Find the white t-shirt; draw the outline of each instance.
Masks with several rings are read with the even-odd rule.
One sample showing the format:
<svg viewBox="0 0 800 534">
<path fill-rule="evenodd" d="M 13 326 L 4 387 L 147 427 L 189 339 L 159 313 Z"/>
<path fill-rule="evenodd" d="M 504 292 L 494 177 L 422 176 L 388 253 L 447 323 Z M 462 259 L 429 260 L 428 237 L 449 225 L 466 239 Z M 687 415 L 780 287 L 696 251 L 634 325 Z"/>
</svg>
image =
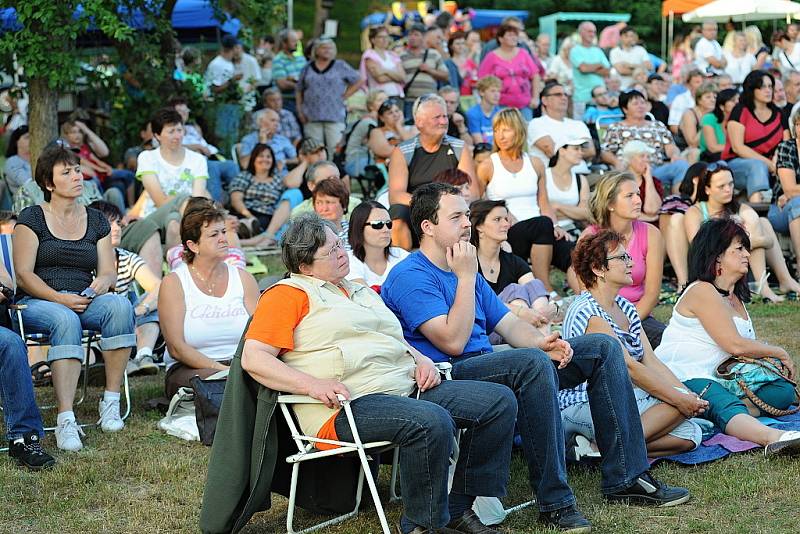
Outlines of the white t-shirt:
<svg viewBox="0 0 800 534">
<path fill-rule="evenodd" d="M 735 57 L 729 52 L 725 51 L 724 54 L 727 61 L 727 64 L 724 70 L 731 77 L 733 84 L 741 84 L 746 76 L 752 71 L 757 61 L 754 55 L 747 53 L 740 57 Z M 800 50 L 800 47 L 795 47 L 799 50 Z"/>
<path fill-rule="evenodd" d="M 787 54 L 783 49 L 776 47 L 776 58 L 780 63 L 780 68 L 781 72 L 784 76 L 791 71 L 796 71 L 800 70 L 800 44 L 795 43 L 791 52 Z"/>
<path fill-rule="evenodd" d="M 695 58 L 695 66 L 704 73 L 722 74 L 723 70 L 711 67 L 706 58 L 713 57 L 717 59 L 721 59 L 724 57 L 721 45 L 716 41 L 707 40 L 704 36 L 697 43 L 694 50 Z"/>
<path fill-rule="evenodd" d="M 548 136 L 552 139 L 554 146 L 558 146 L 559 143 L 576 136 L 588 139 L 592 139 L 587 125 L 581 121 L 569 118 L 565 118 L 560 121 L 556 120 L 545 114 L 533 120 L 528 125 L 527 132 L 529 155 L 537 158 L 541 160 L 545 168 L 548 168 L 550 158 L 534 144 L 543 137 Z M 589 170 L 586 162 L 582 162 L 574 167 L 575 172 L 583 174 L 588 174 Z"/>
<path fill-rule="evenodd" d="M 407 251 L 398 247 L 390 247 L 387 262 L 387 267 L 382 275 L 376 274 L 363 262 L 354 256 L 352 251 L 348 252 L 350 267 L 350 271 L 346 278 L 349 280 L 361 279 L 365 281 L 368 287 L 378 286 L 382 286 L 386 278 L 393 267 L 409 255 Z"/>
<path fill-rule="evenodd" d="M 552 174 L 552 168 L 545 168 L 545 183 L 549 202 L 556 203 L 568 206 L 577 206 L 580 202 L 580 193 L 578 187 L 578 182 L 581 178 L 575 174 L 574 170 L 572 170 L 572 181 L 568 190 L 564 191 L 555 184 Z M 558 226 L 568 226 L 574 223 L 572 219 L 564 217 L 558 219 Z"/>
<path fill-rule="evenodd" d="M 245 89 L 248 84 L 254 85 L 258 85 L 261 80 L 261 69 L 256 58 L 250 54 L 244 53 L 239 63 L 234 65 L 235 73 L 241 72 L 243 75 L 239 82 L 240 88 Z"/>
<path fill-rule="evenodd" d="M 191 195 L 193 190 L 193 182 L 199 179 L 206 180 L 208 176 L 207 159 L 200 154 L 184 148 L 185 154 L 183 162 L 179 166 L 174 166 L 163 159 L 159 148 L 145 151 L 140 153 L 137 159 L 137 166 L 136 177 L 141 180 L 142 176 L 149 174 L 156 175 L 163 193 L 168 196 L 173 196 L 179 194 Z M 148 195 L 142 214 L 143 218 L 156 210 L 156 206 Z"/>
<path fill-rule="evenodd" d="M 232 62 L 218 55 L 208 64 L 204 77 L 205 81 L 207 85 L 221 86 L 228 82 L 233 76 L 235 72 L 235 67 Z"/>
<path fill-rule="evenodd" d="M 687 110 L 693 108 L 695 105 L 695 100 L 691 90 L 687 90 L 674 98 L 672 103 L 670 106 L 670 111 L 668 119 L 668 126 L 678 126 L 683 115 Z"/>
<path fill-rule="evenodd" d="M 624 49 L 620 46 L 613 48 L 610 52 L 610 62 L 612 66 L 621 62 L 633 65 L 641 65 L 650 60 L 645 49 L 641 45 L 636 45 L 628 49 Z M 618 73 L 622 83 L 621 86 L 623 90 L 629 87 L 633 82 L 632 76 Z"/>
</svg>

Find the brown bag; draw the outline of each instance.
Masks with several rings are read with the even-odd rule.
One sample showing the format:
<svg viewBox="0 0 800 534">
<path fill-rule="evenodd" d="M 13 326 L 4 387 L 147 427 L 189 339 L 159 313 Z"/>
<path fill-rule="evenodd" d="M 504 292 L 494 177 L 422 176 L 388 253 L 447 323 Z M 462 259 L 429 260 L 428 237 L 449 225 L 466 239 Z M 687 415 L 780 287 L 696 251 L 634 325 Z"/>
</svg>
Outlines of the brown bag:
<svg viewBox="0 0 800 534">
<path fill-rule="evenodd" d="M 716 374 L 720 379 L 736 382 L 744 394 L 753 404 L 766 414 L 776 417 L 797 413 L 800 409 L 800 405 L 794 408 L 784 410 L 771 406 L 756 395 L 749 386 L 742 373 L 732 368 L 741 363 L 753 365 L 764 370 L 769 374 L 774 374 L 777 378 L 781 378 L 794 386 L 796 399 L 800 397 L 797 382 L 791 379 L 787 370 L 780 360 L 770 358 L 766 360 L 735 356 L 726 360 L 717 367 Z"/>
</svg>

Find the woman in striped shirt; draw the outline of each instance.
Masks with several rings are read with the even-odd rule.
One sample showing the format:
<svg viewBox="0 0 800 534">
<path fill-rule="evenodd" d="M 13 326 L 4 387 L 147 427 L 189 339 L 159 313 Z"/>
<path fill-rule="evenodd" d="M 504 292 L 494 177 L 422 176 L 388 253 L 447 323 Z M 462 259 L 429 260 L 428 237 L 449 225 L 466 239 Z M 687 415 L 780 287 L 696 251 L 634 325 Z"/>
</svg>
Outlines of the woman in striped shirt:
<svg viewBox="0 0 800 534">
<path fill-rule="evenodd" d="M 649 457 L 666 456 L 694 449 L 702 439 L 700 427 L 687 419 L 703 413 L 708 403 L 689 391 L 655 355 L 645 334 L 635 306 L 619 294 L 620 289 L 632 283 L 633 258 L 626 252 L 621 234 L 606 230 L 584 237 L 579 243 L 573 254 L 573 267 L 587 290 L 577 297 L 567 312 L 562 332 L 565 339 L 592 333 L 606 334 L 620 341 L 634 389 Z M 573 389 L 560 391 L 559 398 L 565 436 L 568 440 L 575 435 L 581 435 L 590 440 L 594 441 L 594 430 L 585 383 Z"/>
</svg>

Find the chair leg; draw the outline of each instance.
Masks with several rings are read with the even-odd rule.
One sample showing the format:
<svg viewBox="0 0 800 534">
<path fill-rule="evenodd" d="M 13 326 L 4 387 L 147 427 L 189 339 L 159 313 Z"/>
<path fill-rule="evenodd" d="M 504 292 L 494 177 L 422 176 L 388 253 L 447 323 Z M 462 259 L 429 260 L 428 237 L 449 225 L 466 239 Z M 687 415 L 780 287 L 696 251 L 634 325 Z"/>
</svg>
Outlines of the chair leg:
<svg viewBox="0 0 800 534">
<path fill-rule="evenodd" d="M 390 502 L 397 502 L 403 498 L 397 493 L 397 487 L 399 467 L 399 447 L 395 447 L 393 451 L 393 457 L 391 473 L 390 484 Z"/>
<path fill-rule="evenodd" d="M 296 532 L 293 525 L 294 513 L 296 506 L 296 494 L 299 475 L 300 461 L 293 464 L 286 523 L 287 527 L 287 534 L 306 534 L 343 522 L 356 516 L 358 513 L 363 492 L 363 483 L 365 476 L 363 468 L 360 470 L 355 499 L 355 505 L 353 510 L 341 515 Z"/>
</svg>

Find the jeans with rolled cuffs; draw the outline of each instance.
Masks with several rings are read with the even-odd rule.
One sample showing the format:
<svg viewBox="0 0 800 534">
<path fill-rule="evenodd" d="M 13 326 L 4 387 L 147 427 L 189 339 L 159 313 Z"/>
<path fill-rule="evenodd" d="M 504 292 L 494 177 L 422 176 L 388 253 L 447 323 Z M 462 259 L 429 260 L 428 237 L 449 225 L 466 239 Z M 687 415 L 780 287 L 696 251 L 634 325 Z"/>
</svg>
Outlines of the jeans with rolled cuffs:
<svg viewBox="0 0 800 534">
<path fill-rule="evenodd" d="M 99 348 L 104 351 L 136 346 L 135 324 L 133 308 L 130 302 L 125 296 L 113 293 L 105 293 L 94 298 L 83 313 L 77 313 L 61 304 L 28 296 L 22 298 L 18 303 L 27 306 L 21 311 L 25 333 L 38 333 L 47 335 L 49 339 L 48 361 L 70 358 L 83 360 L 85 351 L 81 344 L 82 330 L 86 329 L 100 332 Z"/>
<path fill-rule="evenodd" d="M 30 433 L 35 433 L 41 438 L 44 434 L 41 416 L 36 404 L 31 377 L 31 371 L 28 365 L 27 349 L 20 336 L 8 329 L 0 326 L 0 397 L 2 403 L 7 439 L 12 441 Z"/>
<path fill-rule="evenodd" d="M 470 496 L 503 497 L 508 484 L 514 422 L 517 412 L 517 404 L 511 390 L 499 384 L 461 380 L 448 380 L 435 387 L 419 394 L 419 398 L 380 394 L 369 394 L 351 401 L 352 412 L 362 442 L 389 441 L 400 446 L 399 470 L 405 517 L 417 525 L 429 528 L 441 528 L 450 522 L 448 506 L 448 482 L 449 460 L 456 429 L 465 429 L 460 441 L 460 452 L 453 479 L 452 492 Z M 335 419 L 335 427 L 338 438 L 352 441 L 352 434 L 342 409 Z"/>
<path fill-rule="evenodd" d="M 769 177 L 770 175 L 769 167 L 762 160 L 747 158 L 735 158 L 726 162 L 730 168 L 733 175 L 735 188 L 740 191 L 746 189 L 748 197 L 757 192 L 771 189 Z"/>
<path fill-rule="evenodd" d="M 557 394 L 560 389 L 570 389 L 587 381 L 589 402 L 595 425 L 598 446 L 602 455 L 601 472 L 603 493 L 613 493 L 629 486 L 635 479 L 649 468 L 641 423 L 630 379 L 619 342 L 604 334 L 592 334 L 569 339 L 574 353 L 571 363 L 560 370 L 542 350 L 531 348 L 512 349 L 470 357 L 451 358 L 453 379 L 481 380 L 507 385 L 515 392 L 518 404 L 517 425 L 521 434 L 524 453 L 528 463 L 530 485 L 535 493 L 538 507 L 543 512 L 556 510 L 575 504 L 575 497 L 567 482 L 565 459 L 565 441 Z"/>
</svg>

